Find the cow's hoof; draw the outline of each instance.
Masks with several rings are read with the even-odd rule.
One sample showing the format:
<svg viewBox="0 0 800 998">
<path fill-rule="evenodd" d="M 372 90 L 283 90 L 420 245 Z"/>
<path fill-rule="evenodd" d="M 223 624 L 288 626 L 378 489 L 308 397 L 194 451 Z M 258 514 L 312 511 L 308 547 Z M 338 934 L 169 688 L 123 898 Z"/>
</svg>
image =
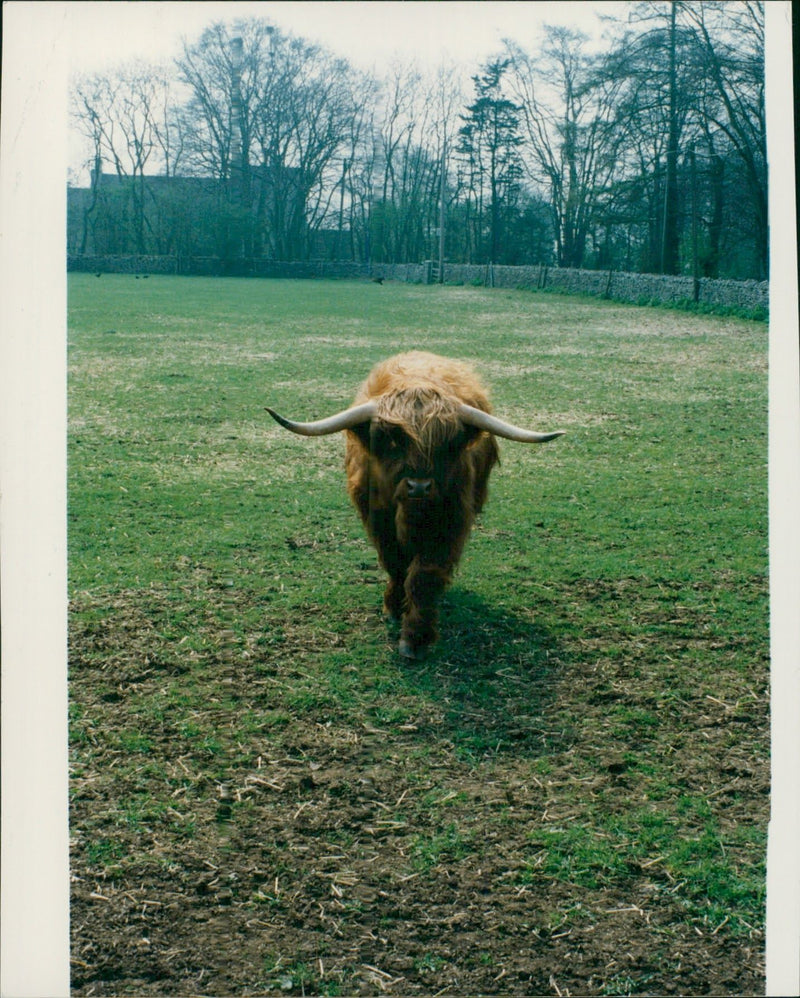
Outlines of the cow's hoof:
<svg viewBox="0 0 800 998">
<path fill-rule="evenodd" d="M 422 660 L 426 658 L 428 649 L 428 645 L 415 645 L 405 638 L 401 638 L 398 647 L 399 654 L 403 657 L 412 660 Z"/>
</svg>

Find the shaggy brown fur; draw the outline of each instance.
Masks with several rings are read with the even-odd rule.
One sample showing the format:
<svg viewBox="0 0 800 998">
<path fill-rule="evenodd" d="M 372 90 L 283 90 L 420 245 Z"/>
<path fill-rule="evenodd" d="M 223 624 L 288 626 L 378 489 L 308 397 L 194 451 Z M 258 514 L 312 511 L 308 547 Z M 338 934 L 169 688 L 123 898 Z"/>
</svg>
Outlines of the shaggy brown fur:
<svg viewBox="0 0 800 998">
<path fill-rule="evenodd" d="M 384 597 L 385 611 L 402 620 L 400 652 L 411 656 L 437 639 L 437 600 L 452 577 L 475 517 L 486 501 L 489 475 L 499 456 L 494 436 L 463 424 L 457 412 L 460 402 L 491 412 L 486 391 L 468 365 L 417 350 L 390 358 L 374 367 L 355 400 L 355 405 L 374 399 L 379 406 L 376 419 L 347 432 L 346 464 L 348 490 L 389 577 Z M 425 497 L 414 496 L 412 489 L 419 480 L 425 483 Z"/>
</svg>

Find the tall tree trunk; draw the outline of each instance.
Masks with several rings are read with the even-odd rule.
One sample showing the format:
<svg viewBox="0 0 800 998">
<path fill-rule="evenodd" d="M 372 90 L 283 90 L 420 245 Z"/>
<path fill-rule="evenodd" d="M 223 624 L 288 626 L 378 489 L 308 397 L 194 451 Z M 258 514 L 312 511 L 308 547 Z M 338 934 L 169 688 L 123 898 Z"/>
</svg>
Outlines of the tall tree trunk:
<svg viewBox="0 0 800 998">
<path fill-rule="evenodd" d="M 709 226 L 709 248 L 704 265 L 704 273 L 706 277 L 715 278 L 719 277 L 719 267 L 721 248 L 721 240 L 723 227 L 724 197 L 724 176 L 725 164 L 723 158 L 718 155 L 712 155 L 710 168 L 712 208 Z"/>
<path fill-rule="evenodd" d="M 661 270 L 664 274 L 676 274 L 678 270 L 679 231 L 678 226 L 678 185 L 677 180 L 678 142 L 676 45 L 676 0 L 672 0 L 670 14 L 669 51 L 669 94 L 668 117 L 668 138 L 666 156 L 665 194 Z"/>
<path fill-rule="evenodd" d="M 102 174 L 102 159 L 99 154 L 95 158 L 94 168 L 91 173 L 90 187 L 91 193 L 91 203 L 83 209 L 81 245 L 80 251 L 81 255 L 85 255 L 87 251 L 89 223 L 90 216 L 95 210 L 97 205 L 99 188 Z"/>
</svg>

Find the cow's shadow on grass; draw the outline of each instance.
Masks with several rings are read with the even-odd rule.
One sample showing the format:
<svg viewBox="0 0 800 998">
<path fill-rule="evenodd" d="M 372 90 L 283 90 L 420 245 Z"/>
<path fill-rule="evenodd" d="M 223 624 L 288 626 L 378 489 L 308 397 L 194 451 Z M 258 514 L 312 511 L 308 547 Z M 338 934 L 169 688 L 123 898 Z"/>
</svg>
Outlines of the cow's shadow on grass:
<svg viewBox="0 0 800 998">
<path fill-rule="evenodd" d="M 442 602 L 440 620 L 441 640 L 421 659 L 403 663 L 406 680 L 415 692 L 424 696 L 438 709 L 443 734 L 462 752 L 478 757 L 510 751 L 541 756 L 563 748 L 571 741 L 570 725 L 558 708 L 557 695 L 568 669 L 567 656 L 552 630 L 532 616 L 522 616 L 489 604 L 472 592 L 457 588 L 449 591 Z"/>
</svg>

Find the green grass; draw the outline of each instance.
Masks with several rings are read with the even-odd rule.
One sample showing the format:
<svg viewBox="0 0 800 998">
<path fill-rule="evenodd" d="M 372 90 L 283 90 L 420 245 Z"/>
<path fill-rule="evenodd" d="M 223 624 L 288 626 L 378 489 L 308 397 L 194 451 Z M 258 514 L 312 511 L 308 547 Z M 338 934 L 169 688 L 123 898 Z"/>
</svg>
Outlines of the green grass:
<svg viewBox="0 0 800 998">
<path fill-rule="evenodd" d="M 322 910 L 335 898 L 340 958 L 325 953 L 321 973 L 312 930 L 298 927 L 289 948 L 254 963 L 273 989 L 348 994 L 362 964 L 385 965 L 355 952 L 366 910 L 390 933 L 415 921 L 446 874 L 451 895 L 484 876 L 507 909 L 533 896 L 530 922 L 545 939 L 572 930 L 593 946 L 612 911 L 634 904 L 646 910 L 660 941 L 648 968 L 610 969 L 591 993 L 622 994 L 676 980 L 685 925 L 722 947 L 761 932 L 767 802 L 766 326 L 748 320 L 512 291 L 356 283 L 75 275 L 69 283 L 69 515 L 74 866 L 82 876 L 132 885 L 185 876 L 191 897 L 193 871 L 238 864 L 224 911 L 290 913 L 289 895 L 268 890 L 277 869 L 293 890 L 318 883 Z M 540 449 L 504 443 L 487 505 L 442 608 L 442 640 L 424 662 L 405 663 L 395 653 L 397 634 L 380 619 L 382 575 L 344 491 L 341 439 L 298 439 L 275 426 L 263 407 L 311 420 L 348 404 L 373 362 L 414 346 L 473 361 L 489 385 L 497 413 L 538 430 L 566 429 L 567 436 Z M 450 980 L 455 958 L 430 936 L 395 974 L 436 992 Z M 510 956 L 481 942 L 472 955 L 473 988 L 490 991 Z M 327 880 L 314 856 L 337 855 L 353 878 Z M 419 892 L 419 909 L 388 906 L 397 886 Z M 224 822 L 217 819 L 222 786 L 233 793 Z M 510 924 L 495 939 L 514 946 Z M 247 880 L 256 865 L 270 882 Z"/>
</svg>

